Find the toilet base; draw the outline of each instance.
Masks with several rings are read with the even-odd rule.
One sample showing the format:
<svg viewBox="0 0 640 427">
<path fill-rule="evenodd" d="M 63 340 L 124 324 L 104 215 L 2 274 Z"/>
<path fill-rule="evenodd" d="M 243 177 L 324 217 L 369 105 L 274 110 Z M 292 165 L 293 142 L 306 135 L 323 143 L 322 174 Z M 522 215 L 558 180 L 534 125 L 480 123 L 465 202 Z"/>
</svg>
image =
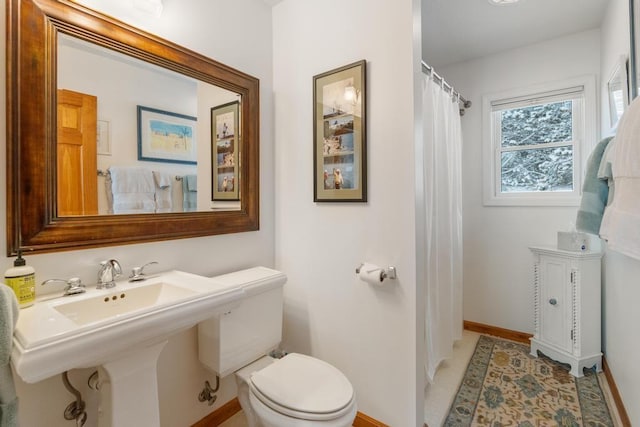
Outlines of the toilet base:
<svg viewBox="0 0 640 427">
<path fill-rule="evenodd" d="M 288 417 L 274 411 L 261 402 L 258 398 L 251 393 L 249 397 L 252 412 L 258 421 L 257 427 L 348 427 L 352 426 L 357 413 L 357 406 L 354 399 L 351 401 L 349 411 L 341 417 L 332 420 L 314 421 Z"/>
</svg>

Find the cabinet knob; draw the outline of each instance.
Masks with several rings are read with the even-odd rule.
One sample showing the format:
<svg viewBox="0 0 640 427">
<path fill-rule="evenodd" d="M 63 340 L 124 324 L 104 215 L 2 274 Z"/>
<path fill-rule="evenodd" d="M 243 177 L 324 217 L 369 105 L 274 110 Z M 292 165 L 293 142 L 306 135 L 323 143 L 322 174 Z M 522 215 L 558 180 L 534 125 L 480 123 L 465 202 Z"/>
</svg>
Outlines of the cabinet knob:
<svg viewBox="0 0 640 427">
<path fill-rule="evenodd" d="M 554 306 L 557 304 L 557 300 L 555 298 L 551 298 L 549 301 L 550 304 Z"/>
</svg>

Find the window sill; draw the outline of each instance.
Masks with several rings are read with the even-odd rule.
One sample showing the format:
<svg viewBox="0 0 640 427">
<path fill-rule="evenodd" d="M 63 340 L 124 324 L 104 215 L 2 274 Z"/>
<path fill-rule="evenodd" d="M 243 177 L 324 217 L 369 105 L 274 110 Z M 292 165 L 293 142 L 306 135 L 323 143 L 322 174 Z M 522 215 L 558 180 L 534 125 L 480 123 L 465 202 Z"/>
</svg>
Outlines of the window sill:
<svg viewBox="0 0 640 427">
<path fill-rule="evenodd" d="M 571 207 L 577 207 L 580 205 L 581 197 L 576 195 L 558 195 L 554 197 L 550 195 L 524 196 L 520 194 L 513 196 L 491 196 L 483 198 L 483 206 L 538 206 L 542 207 L 546 206 L 551 207 L 560 207 L 564 206 Z"/>
</svg>

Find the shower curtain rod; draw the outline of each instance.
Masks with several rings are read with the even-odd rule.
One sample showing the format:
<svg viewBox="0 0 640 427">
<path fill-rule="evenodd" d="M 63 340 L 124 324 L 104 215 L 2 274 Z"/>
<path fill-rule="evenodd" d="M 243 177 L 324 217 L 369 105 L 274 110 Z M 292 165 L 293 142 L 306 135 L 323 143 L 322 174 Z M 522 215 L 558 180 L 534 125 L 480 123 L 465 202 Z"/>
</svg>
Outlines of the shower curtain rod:
<svg viewBox="0 0 640 427">
<path fill-rule="evenodd" d="M 466 99 L 449 84 L 434 70 L 434 68 L 429 65 L 423 60 L 421 63 L 424 70 L 426 70 L 426 73 L 431 75 L 433 79 L 438 81 L 444 87 L 451 92 L 451 96 L 458 98 L 460 104 L 465 108 L 471 108 L 472 102 Z M 461 109 L 461 113 L 463 113 L 464 109 Z"/>
</svg>

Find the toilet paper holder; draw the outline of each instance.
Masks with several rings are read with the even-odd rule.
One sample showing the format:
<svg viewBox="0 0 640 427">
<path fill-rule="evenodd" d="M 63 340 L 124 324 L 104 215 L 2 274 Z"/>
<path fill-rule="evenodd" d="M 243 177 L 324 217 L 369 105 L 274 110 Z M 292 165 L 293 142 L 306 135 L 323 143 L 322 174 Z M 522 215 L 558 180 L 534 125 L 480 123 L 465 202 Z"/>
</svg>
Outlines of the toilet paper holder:
<svg viewBox="0 0 640 427">
<path fill-rule="evenodd" d="M 381 270 L 380 277 L 381 281 L 385 279 L 396 279 L 396 268 L 392 266 L 388 266 L 390 267 L 379 269 Z M 355 273 L 358 274 L 360 273 L 362 266 L 363 268 L 364 263 L 362 263 L 355 269 Z"/>
</svg>

